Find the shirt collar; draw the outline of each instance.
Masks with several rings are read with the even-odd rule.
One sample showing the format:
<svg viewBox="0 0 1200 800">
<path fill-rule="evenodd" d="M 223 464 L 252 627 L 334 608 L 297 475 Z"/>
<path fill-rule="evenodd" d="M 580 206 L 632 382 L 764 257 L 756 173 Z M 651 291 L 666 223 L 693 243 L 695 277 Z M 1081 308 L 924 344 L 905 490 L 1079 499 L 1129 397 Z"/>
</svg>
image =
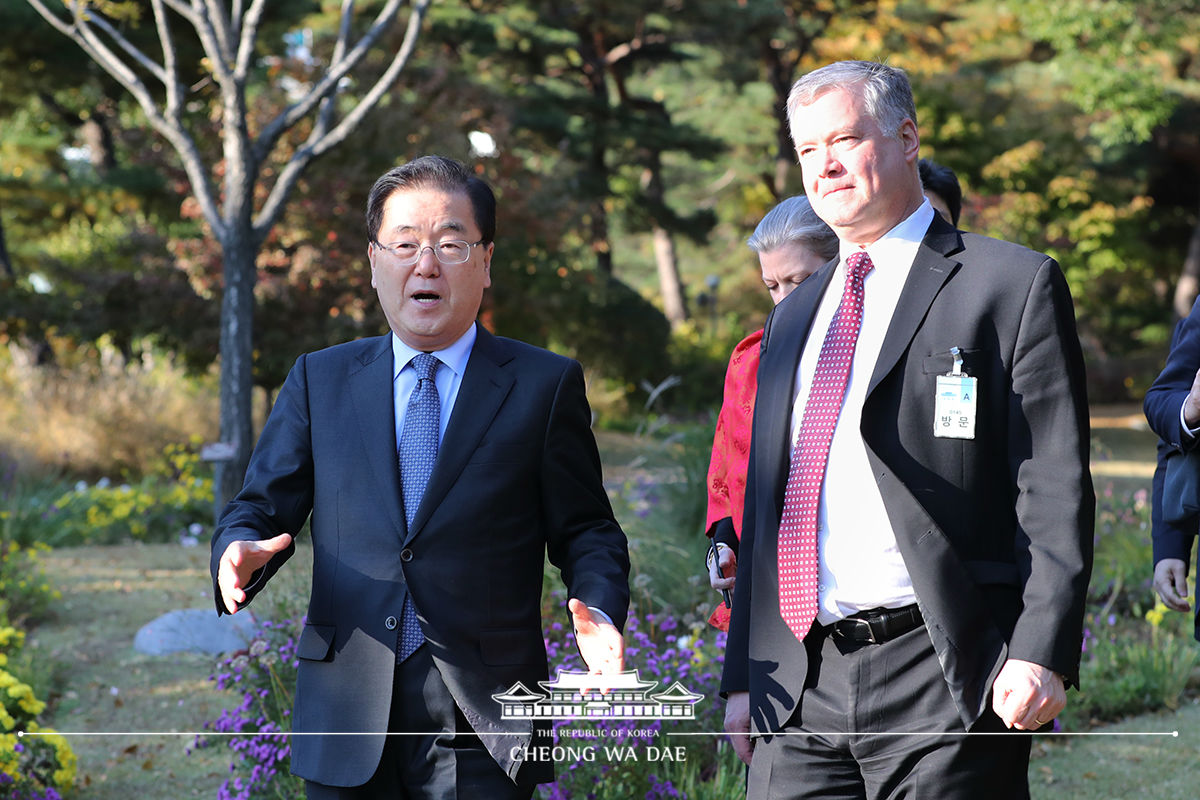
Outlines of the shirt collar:
<svg viewBox="0 0 1200 800">
<path fill-rule="evenodd" d="M 473 323 L 462 336 L 446 348 L 432 352 L 444 366 L 450 368 L 458 377 L 462 376 L 477 336 L 477 323 Z M 393 331 L 392 338 L 393 362 L 393 380 L 397 377 L 403 368 L 421 351 L 413 348 L 406 344 Z"/>
<path fill-rule="evenodd" d="M 875 265 L 894 263 L 909 263 L 913 258 L 929 227 L 933 220 L 934 212 L 928 200 L 924 199 L 921 205 L 909 216 L 865 249 Z M 840 246 L 840 259 L 843 264 L 849 255 L 861 249 L 856 245 L 843 241 Z"/>
</svg>

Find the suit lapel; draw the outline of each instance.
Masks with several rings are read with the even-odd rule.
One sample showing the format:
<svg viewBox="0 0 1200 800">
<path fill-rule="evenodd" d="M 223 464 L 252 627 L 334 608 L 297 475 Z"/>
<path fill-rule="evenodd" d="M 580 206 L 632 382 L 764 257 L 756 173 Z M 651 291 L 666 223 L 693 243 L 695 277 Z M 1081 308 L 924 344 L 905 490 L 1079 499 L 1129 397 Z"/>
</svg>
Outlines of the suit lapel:
<svg viewBox="0 0 1200 800">
<path fill-rule="evenodd" d="M 375 339 L 376 345 L 365 348 L 358 358 L 361 366 L 349 375 L 349 387 L 368 468 L 380 486 L 380 503 L 399 536 L 404 529 L 395 430 L 395 412 L 393 398 L 393 362 L 390 334 Z"/>
<path fill-rule="evenodd" d="M 963 249 L 961 236 L 937 215 L 919 248 L 896 306 L 875 365 L 867 391 L 868 396 L 900 360 L 920 326 L 938 293 L 959 267 L 961 263 L 948 256 Z"/>
<path fill-rule="evenodd" d="M 479 325 L 477 335 L 442 442 L 439 447 L 437 459 L 411 527 L 404 536 L 406 545 L 419 532 L 455 482 L 493 420 L 514 382 L 514 377 L 503 365 L 513 358 L 508 347 Z"/>
</svg>

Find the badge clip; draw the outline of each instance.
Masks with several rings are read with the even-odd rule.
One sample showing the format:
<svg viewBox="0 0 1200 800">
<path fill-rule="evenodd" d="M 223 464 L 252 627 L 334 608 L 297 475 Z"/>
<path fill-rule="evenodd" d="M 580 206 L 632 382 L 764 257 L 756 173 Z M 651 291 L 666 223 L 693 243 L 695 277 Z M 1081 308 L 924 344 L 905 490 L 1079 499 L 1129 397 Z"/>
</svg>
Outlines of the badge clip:
<svg viewBox="0 0 1200 800">
<path fill-rule="evenodd" d="M 937 376 L 934 403 L 935 409 L 933 431 L 935 437 L 955 439 L 975 439 L 978 380 L 965 372 L 961 349 L 955 345 L 949 352 L 953 359 L 952 370 L 946 374 Z"/>
<path fill-rule="evenodd" d="M 960 348 L 955 346 L 950 348 L 950 353 L 953 359 L 953 366 L 952 371 L 948 374 L 952 376 L 960 376 L 964 374 L 962 370 L 963 365 L 963 361 Z"/>
</svg>

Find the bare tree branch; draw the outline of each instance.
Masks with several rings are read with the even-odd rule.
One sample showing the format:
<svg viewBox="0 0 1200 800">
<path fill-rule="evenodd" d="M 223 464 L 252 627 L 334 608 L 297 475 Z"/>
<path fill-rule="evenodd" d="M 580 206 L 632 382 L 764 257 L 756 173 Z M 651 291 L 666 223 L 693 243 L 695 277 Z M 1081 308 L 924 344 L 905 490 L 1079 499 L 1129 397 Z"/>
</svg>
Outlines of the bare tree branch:
<svg viewBox="0 0 1200 800">
<path fill-rule="evenodd" d="M 254 53 L 254 44 L 257 37 L 258 27 L 264 11 L 265 4 L 264 0 L 252 0 L 251 6 L 243 18 L 235 17 L 240 30 L 237 55 L 234 73 L 237 80 L 242 81 L 247 77 Z M 236 6 L 241 7 L 239 1 Z"/>
<path fill-rule="evenodd" d="M 285 109 L 264 128 L 256 141 L 255 150 L 261 160 L 273 149 L 280 136 L 309 114 L 325 97 L 334 93 L 339 83 L 362 59 L 394 19 L 403 0 L 389 0 L 380 11 L 369 29 L 340 62 L 331 62 L 328 69 L 322 77 L 301 100 Z M 416 0 L 410 18 L 410 24 L 412 19 L 422 20 L 431 0 Z M 353 0 L 345 0 L 345 5 L 353 6 Z"/>
<path fill-rule="evenodd" d="M 194 28 L 199 38 L 215 80 L 222 85 L 233 82 L 232 65 L 232 51 L 225 46 L 223 38 L 218 28 L 221 18 L 220 9 L 215 22 L 209 9 L 201 5 L 204 0 L 192 0 L 195 13 Z M 209 6 L 214 4 L 209 0 Z"/>
<path fill-rule="evenodd" d="M 163 67 L 141 52 L 105 19 L 97 14 L 89 16 L 89 22 L 109 35 L 114 42 L 141 66 L 165 84 L 167 80 Z"/>
<path fill-rule="evenodd" d="M 181 0 L 164 0 L 166 5 L 186 20 L 194 27 L 198 26 L 196 13 L 194 9 Z"/>
<path fill-rule="evenodd" d="M 341 60 L 344 56 L 345 50 L 350 37 L 353 9 L 355 0 L 343 0 L 338 34 L 333 51 L 331 61 L 335 63 Z"/>
<path fill-rule="evenodd" d="M 242 20 L 243 14 L 243 0 L 233 0 L 233 5 L 230 12 L 231 30 L 231 39 L 235 41 L 241 41 L 243 24 Z"/>
<path fill-rule="evenodd" d="M 35 10 L 55 28 L 74 41 L 102 68 L 121 84 L 138 103 L 150 124 L 174 146 L 179 155 L 203 214 L 219 241 L 226 235 L 226 228 L 217 209 L 215 193 L 196 146 L 178 119 L 164 117 L 144 83 L 125 63 L 94 34 L 85 18 L 80 4 L 71 1 L 69 7 L 74 16 L 72 24 L 68 24 L 51 11 L 39 0 L 28 0 Z"/>
<path fill-rule="evenodd" d="M 231 70 L 234 57 L 234 41 L 231 37 L 230 22 L 224 4 L 218 0 L 192 0 L 193 8 L 197 10 L 197 15 L 207 20 L 209 28 L 215 38 L 216 46 L 211 50 L 206 46 L 210 58 L 219 54 L 223 63 L 220 70 L 227 72 Z"/>
<path fill-rule="evenodd" d="M 282 170 L 255 220 L 255 228 L 258 235 L 264 236 L 280 212 L 283 203 L 304 169 L 309 163 L 346 139 L 367 113 L 372 110 L 382 96 L 391 88 L 412 55 L 423 20 L 432 0 L 416 0 L 410 16 L 403 41 L 393 60 L 385 72 L 337 127 L 327 133 L 320 134 L 316 128 L 303 145 L 294 154 Z"/>
<path fill-rule="evenodd" d="M 162 0 L 152 0 L 152 6 L 163 53 L 163 75 L 162 79 L 166 90 L 166 97 L 165 116 L 178 124 L 181 105 L 180 90 L 176 60 L 176 52 Z"/>
</svg>

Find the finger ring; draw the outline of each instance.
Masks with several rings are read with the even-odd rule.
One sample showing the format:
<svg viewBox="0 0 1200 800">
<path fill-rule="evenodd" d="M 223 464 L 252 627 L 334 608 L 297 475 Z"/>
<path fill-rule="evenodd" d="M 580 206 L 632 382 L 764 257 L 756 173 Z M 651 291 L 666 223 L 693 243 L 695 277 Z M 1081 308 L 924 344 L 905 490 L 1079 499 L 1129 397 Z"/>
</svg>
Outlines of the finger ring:
<svg viewBox="0 0 1200 800">
<path fill-rule="evenodd" d="M 1047 724 L 1039 719 L 1039 718 L 1035 717 L 1035 724 L 1039 725 L 1040 726 Z"/>
</svg>

